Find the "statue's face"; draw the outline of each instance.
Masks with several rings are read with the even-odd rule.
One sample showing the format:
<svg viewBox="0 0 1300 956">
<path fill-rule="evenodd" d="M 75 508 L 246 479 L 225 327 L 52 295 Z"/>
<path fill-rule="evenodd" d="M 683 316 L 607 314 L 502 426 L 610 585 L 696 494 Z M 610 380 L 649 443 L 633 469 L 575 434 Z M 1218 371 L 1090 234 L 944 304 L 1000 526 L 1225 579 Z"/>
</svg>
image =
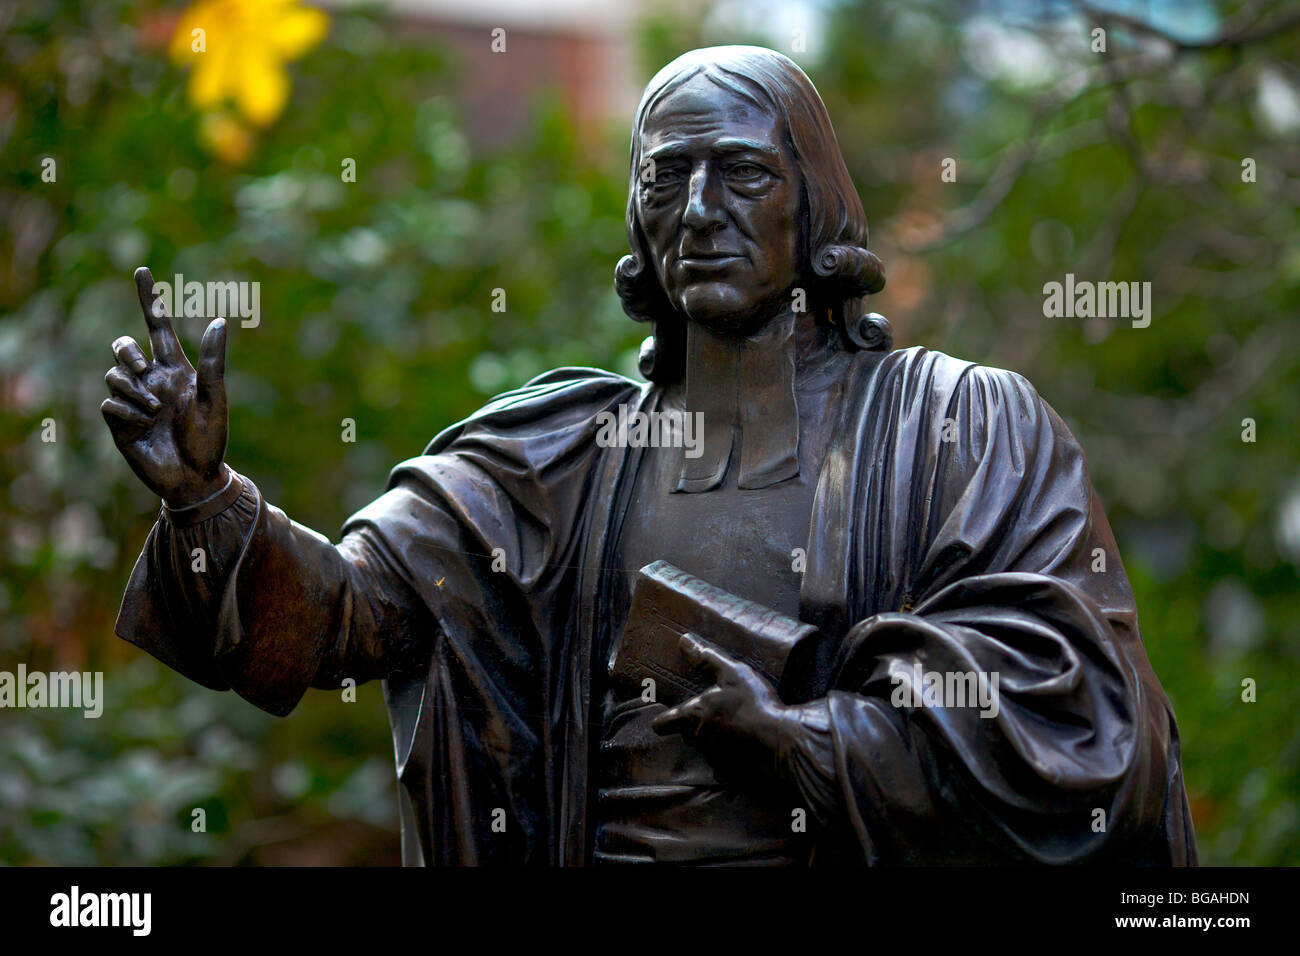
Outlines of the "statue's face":
<svg viewBox="0 0 1300 956">
<path fill-rule="evenodd" d="M 641 161 L 636 194 L 637 213 L 659 280 L 671 303 L 688 317 L 718 332 L 753 332 L 786 305 L 799 276 L 799 223 L 800 185 L 794 161 L 785 144 L 784 123 L 768 111 L 698 75 L 660 100 L 644 122 L 641 137 Z"/>
</svg>

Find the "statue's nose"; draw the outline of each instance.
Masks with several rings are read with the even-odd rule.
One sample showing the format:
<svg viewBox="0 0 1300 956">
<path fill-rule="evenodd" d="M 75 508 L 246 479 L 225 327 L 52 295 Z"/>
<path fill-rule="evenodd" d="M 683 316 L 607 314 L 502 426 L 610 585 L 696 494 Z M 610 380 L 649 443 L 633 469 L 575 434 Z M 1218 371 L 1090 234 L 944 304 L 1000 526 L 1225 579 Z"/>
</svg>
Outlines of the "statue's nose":
<svg viewBox="0 0 1300 956">
<path fill-rule="evenodd" d="M 707 167 L 703 166 L 693 170 L 689 181 L 687 201 L 683 216 L 683 223 L 693 231 L 711 232 L 726 222 L 726 213 L 721 204 L 720 197 L 720 185 Z"/>
</svg>

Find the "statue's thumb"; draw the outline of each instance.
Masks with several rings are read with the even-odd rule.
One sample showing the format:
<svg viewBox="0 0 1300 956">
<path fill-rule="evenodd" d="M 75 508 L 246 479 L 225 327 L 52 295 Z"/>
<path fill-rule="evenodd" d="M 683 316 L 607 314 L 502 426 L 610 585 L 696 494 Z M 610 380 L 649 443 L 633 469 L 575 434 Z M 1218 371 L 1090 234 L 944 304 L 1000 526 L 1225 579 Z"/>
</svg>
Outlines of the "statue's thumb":
<svg viewBox="0 0 1300 956">
<path fill-rule="evenodd" d="M 227 324 L 225 318 L 218 318 L 211 323 L 205 332 L 200 345 L 198 366 L 196 374 L 196 389 L 198 401 L 203 405 L 224 408 L 225 402 L 225 391 L 224 382 Z"/>
</svg>

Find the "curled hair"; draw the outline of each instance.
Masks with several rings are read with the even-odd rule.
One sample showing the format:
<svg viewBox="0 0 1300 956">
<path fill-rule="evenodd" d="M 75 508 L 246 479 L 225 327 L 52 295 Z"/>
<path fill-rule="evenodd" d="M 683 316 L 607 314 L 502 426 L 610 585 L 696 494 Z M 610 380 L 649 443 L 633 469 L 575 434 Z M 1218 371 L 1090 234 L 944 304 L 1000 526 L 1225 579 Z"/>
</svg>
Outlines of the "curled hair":
<svg viewBox="0 0 1300 956">
<path fill-rule="evenodd" d="M 862 246 L 843 244 L 830 244 L 822 247 L 813 258 L 812 267 L 816 275 L 826 280 L 827 284 L 835 287 L 846 297 L 858 297 L 879 292 L 885 285 L 884 265 L 879 258 Z"/>
<path fill-rule="evenodd" d="M 626 313 L 635 320 L 654 323 L 654 336 L 643 346 L 641 368 L 646 377 L 661 381 L 679 374 L 684 361 L 685 317 L 671 305 L 650 263 L 648 246 L 636 215 L 638 179 L 641 162 L 641 134 L 648 115 L 666 95 L 701 73 L 718 85 L 773 112 L 783 121 L 788 147 L 800 173 L 803 205 L 801 246 L 811 308 L 840 329 L 848 348 L 889 348 L 893 340 L 886 320 L 875 315 L 863 315 L 864 297 L 885 287 L 884 263 L 867 249 L 868 229 L 861 201 L 850 177 L 823 102 L 810 80 L 794 62 L 778 52 L 754 46 L 724 46 L 694 50 L 669 63 L 650 81 L 639 104 L 632 133 L 626 226 L 631 253 L 620 260 L 615 271 L 615 285 Z"/>
</svg>

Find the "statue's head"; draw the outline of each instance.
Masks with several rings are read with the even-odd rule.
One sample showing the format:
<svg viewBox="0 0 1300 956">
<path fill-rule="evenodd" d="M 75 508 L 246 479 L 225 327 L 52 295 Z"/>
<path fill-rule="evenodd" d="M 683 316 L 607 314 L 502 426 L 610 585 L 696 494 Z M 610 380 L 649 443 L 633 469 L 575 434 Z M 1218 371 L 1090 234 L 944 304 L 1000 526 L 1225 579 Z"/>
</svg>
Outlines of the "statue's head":
<svg viewBox="0 0 1300 956">
<path fill-rule="evenodd" d="M 794 290 L 803 289 L 802 304 L 815 320 L 840 326 L 851 345 L 861 336 L 862 298 L 884 286 L 883 265 L 866 247 L 868 223 L 849 175 L 823 102 L 809 79 L 793 61 L 777 52 L 747 45 L 698 49 L 673 60 L 650 81 L 638 107 L 632 136 L 627 226 L 631 254 L 619 262 L 615 282 L 626 312 L 635 319 L 654 322 L 657 354 L 650 364 L 659 368 L 676 363 L 664 350 L 679 350 L 686 320 L 723 333 L 751 333 L 799 300 Z"/>
</svg>

